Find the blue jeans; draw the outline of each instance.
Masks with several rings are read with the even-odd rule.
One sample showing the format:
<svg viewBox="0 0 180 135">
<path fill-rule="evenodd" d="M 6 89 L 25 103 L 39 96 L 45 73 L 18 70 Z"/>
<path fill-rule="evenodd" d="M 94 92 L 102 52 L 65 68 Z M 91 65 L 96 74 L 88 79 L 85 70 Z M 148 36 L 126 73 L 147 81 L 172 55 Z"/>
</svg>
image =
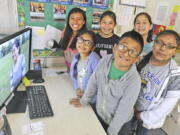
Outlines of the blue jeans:
<svg viewBox="0 0 180 135">
<path fill-rule="evenodd" d="M 142 121 L 136 120 L 137 119 L 133 117 L 130 121 L 125 124 L 124 125 L 121 129 L 118 135 L 148 135 L 148 134 L 150 130 L 146 128 L 145 129 L 142 125 Z"/>
<path fill-rule="evenodd" d="M 138 121 L 136 132 L 136 135 L 148 135 L 148 134 L 150 130 L 142 126 L 142 121 Z"/>
</svg>

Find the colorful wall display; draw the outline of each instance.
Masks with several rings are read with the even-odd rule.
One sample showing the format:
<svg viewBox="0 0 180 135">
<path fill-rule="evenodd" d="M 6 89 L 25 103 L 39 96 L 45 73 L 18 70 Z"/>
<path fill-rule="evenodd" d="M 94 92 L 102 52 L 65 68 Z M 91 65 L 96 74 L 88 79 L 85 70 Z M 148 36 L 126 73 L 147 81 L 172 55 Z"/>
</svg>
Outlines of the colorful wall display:
<svg viewBox="0 0 180 135">
<path fill-rule="evenodd" d="M 17 7 L 18 17 L 18 21 L 19 27 L 25 27 L 26 24 L 25 19 L 25 13 L 24 6 L 25 2 L 22 0 L 17 0 Z"/>
<path fill-rule="evenodd" d="M 66 16 L 70 10 L 74 7 L 79 7 L 86 11 L 86 16 L 88 16 L 87 23 L 87 28 L 90 29 L 92 28 L 93 18 L 94 17 L 93 14 L 94 10 L 98 11 L 99 10 L 106 11 L 104 10 L 112 9 L 112 4 L 114 0 L 17 0 L 17 4 L 19 8 L 18 13 L 19 17 L 19 26 L 26 26 L 24 25 L 33 26 L 46 27 L 47 24 L 51 25 L 61 30 L 63 30 L 65 25 Z"/>
<path fill-rule="evenodd" d="M 71 4 L 71 0 L 50 0 L 50 2 L 54 3 L 63 4 L 67 4 L 65 5 Z"/>
<path fill-rule="evenodd" d="M 107 8 L 108 6 L 108 0 L 92 0 L 92 7 L 99 8 Z"/>
<path fill-rule="evenodd" d="M 103 12 L 104 11 L 99 9 L 97 10 L 98 9 L 93 9 L 93 12 L 92 17 L 93 15 L 92 24 L 92 30 L 96 32 L 98 32 L 100 30 L 100 26 L 99 21 L 100 23 L 100 18 Z"/>
<path fill-rule="evenodd" d="M 55 4 L 53 6 L 53 17 L 54 21 L 65 22 L 66 16 L 66 6 L 65 5 Z"/>
<path fill-rule="evenodd" d="M 90 29 L 95 30 L 93 31 L 97 32 L 99 28 L 99 23 L 98 23 L 100 16 L 104 11 L 113 9 L 112 8 L 113 2 L 113 0 L 17 0 L 18 12 L 19 26 L 23 27 L 27 26 L 41 28 L 47 28 L 48 24 L 60 30 L 63 30 L 65 26 L 66 22 L 66 17 L 70 10 L 75 7 L 78 7 L 82 9 L 86 12 L 87 20 L 87 28 Z M 46 50 L 37 46 L 33 50 L 33 55 L 34 57 L 38 56 L 42 56 L 43 57 L 48 55 L 49 51 Z M 62 53 L 61 51 L 57 56 L 60 55 L 61 57 Z M 41 39 L 41 36 L 39 36 L 39 39 Z M 41 46 L 40 44 L 37 45 Z"/>
<path fill-rule="evenodd" d="M 72 0 L 72 4 L 80 6 L 90 6 L 91 4 L 91 0 Z"/>
<path fill-rule="evenodd" d="M 154 24 L 153 26 L 154 34 L 157 35 L 158 33 L 163 31 L 166 30 L 166 26 L 162 25 L 160 25 Z"/>
<path fill-rule="evenodd" d="M 29 1 L 42 2 L 49 2 L 49 0 L 29 0 Z"/>
<path fill-rule="evenodd" d="M 30 2 L 30 17 L 31 21 L 44 21 L 44 3 L 32 2 Z"/>
</svg>

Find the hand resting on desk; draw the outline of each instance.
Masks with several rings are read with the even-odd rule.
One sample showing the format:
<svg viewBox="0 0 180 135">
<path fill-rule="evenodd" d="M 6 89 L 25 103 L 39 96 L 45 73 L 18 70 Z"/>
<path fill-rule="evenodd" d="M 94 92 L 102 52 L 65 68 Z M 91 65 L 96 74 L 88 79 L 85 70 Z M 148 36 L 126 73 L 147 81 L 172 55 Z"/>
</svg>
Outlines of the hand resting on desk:
<svg viewBox="0 0 180 135">
<path fill-rule="evenodd" d="M 82 107 L 82 104 L 80 102 L 80 98 L 72 98 L 69 103 L 75 107 Z"/>
<path fill-rule="evenodd" d="M 79 99 L 80 98 L 83 96 L 84 92 L 84 91 L 78 88 L 76 91 L 76 95 Z"/>
</svg>

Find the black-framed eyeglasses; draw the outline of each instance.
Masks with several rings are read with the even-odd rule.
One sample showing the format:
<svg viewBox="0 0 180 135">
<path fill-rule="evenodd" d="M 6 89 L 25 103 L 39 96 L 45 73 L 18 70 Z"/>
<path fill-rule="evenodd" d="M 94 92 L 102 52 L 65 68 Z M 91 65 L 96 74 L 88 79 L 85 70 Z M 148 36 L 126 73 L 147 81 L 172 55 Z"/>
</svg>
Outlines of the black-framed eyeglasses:
<svg viewBox="0 0 180 135">
<path fill-rule="evenodd" d="M 84 45 L 89 47 L 93 46 L 93 42 L 89 40 L 86 40 L 81 37 L 78 37 L 77 39 L 77 43 L 81 44 L 84 43 Z"/>
<path fill-rule="evenodd" d="M 129 49 L 126 45 L 122 44 L 118 44 L 118 46 L 117 47 L 119 51 L 124 53 L 128 51 L 128 55 L 133 58 L 137 57 L 138 55 L 139 57 L 139 52 L 133 49 Z"/>
<path fill-rule="evenodd" d="M 165 44 L 163 41 L 159 40 L 155 40 L 154 42 L 156 46 L 161 47 L 165 46 L 165 48 L 171 50 L 177 48 L 177 46 L 169 44 Z"/>
</svg>

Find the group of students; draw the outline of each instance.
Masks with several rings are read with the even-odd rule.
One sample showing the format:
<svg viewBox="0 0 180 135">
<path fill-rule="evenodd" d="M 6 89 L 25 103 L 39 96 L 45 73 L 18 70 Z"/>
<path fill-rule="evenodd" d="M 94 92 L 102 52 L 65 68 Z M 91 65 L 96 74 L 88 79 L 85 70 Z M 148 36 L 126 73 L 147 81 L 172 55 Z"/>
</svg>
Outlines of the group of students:
<svg viewBox="0 0 180 135">
<path fill-rule="evenodd" d="M 70 100 L 70 103 L 76 107 L 81 107 L 89 104 L 94 105 L 97 116 L 108 135 L 132 135 L 135 129 L 136 135 L 147 135 L 151 130 L 160 128 L 164 123 L 166 117 L 173 109 L 180 97 L 180 68 L 172 57 L 176 54 L 176 50 L 180 45 L 180 36 L 174 31 L 170 30 L 166 30 L 160 33 L 153 39 L 152 30 L 152 24 L 151 17 L 145 12 L 140 13 L 135 17 L 134 24 L 134 29 L 125 33 L 120 37 L 113 33 L 116 23 L 116 15 L 111 11 L 105 11 L 100 18 L 100 32 L 96 34 L 86 29 L 86 16 L 84 11 L 78 8 L 73 8 L 68 15 L 66 27 L 61 37 L 60 45 L 63 50 L 67 67 L 70 72 L 70 76 L 73 82 L 73 86 L 76 91 L 76 97 Z"/>
</svg>

